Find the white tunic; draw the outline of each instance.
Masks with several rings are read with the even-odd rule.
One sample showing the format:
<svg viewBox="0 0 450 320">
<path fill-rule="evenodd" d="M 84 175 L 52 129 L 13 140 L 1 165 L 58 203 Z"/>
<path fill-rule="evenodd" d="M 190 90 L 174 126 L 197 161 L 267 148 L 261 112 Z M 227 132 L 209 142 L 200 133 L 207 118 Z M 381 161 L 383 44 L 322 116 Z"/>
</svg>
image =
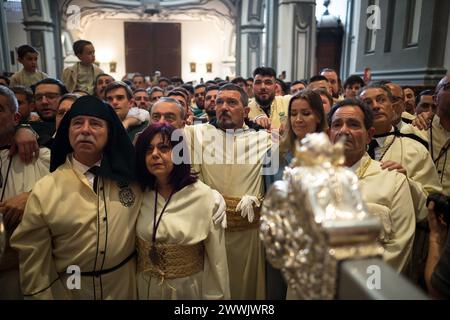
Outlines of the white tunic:
<svg viewBox="0 0 450 320">
<path fill-rule="evenodd" d="M 205 249 L 204 265 L 203 270 L 190 276 L 173 279 L 162 279 L 158 277 L 152 277 L 149 273 L 143 272 L 138 273 L 137 281 L 139 294 L 139 299 L 230 299 L 228 268 L 225 245 L 225 231 L 219 226 L 214 225 L 212 218 L 215 209 L 215 201 L 211 189 L 200 181 L 193 184 L 185 187 L 174 194 L 164 212 L 157 230 L 156 242 L 164 244 L 193 245 L 203 242 Z M 137 236 L 143 240 L 151 243 L 153 233 L 154 211 L 154 203 L 155 195 L 154 191 L 146 191 L 143 196 L 143 201 L 137 224 Z M 167 201 L 159 194 L 157 206 L 157 219 Z"/>
</svg>

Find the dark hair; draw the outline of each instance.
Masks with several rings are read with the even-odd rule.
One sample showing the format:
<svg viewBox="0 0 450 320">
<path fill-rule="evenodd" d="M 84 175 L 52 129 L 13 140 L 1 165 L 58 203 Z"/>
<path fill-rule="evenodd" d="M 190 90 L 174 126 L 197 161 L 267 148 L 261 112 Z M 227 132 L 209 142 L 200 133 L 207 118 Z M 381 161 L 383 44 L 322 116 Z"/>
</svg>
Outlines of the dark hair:
<svg viewBox="0 0 450 320">
<path fill-rule="evenodd" d="M 40 85 L 47 84 L 51 84 L 56 85 L 59 87 L 60 91 L 60 95 L 64 95 L 64 94 L 68 93 L 68 91 L 66 87 L 60 80 L 53 78 L 46 78 L 42 80 L 41 80 L 30 87 L 33 92 L 33 94 L 35 94 L 36 88 Z"/>
<path fill-rule="evenodd" d="M 128 86 L 132 92 L 133 89 L 134 91 L 134 83 L 130 80 L 123 80 L 122 82 Z"/>
<path fill-rule="evenodd" d="M 182 78 L 180 77 L 175 76 L 170 79 L 171 81 L 171 82 L 175 83 L 178 82 L 181 84 L 184 84 L 184 82 Z"/>
<path fill-rule="evenodd" d="M 226 81 L 225 81 L 221 81 L 216 84 L 220 87 L 228 84 L 230 83 Z"/>
<path fill-rule="evenodd" d="M 276 78 L 276 72 L 273 68 L 269 67 L 257 67 L 253 72 L 253 77 L 256 77 L 256 75 L 264 76 L 268 76 Z"/>
<path fill-rule="evenodd" d="M 333 106 L 334 101 L 332 95 L 324 88 L 317 88 L 312 90 L 320 95 L 325 95 L 329 101 L 331 107 L 332 106 Z"/>
<path fill-rule="evenodd" d="M 242 88 L 235 84 L 229 83 L 219 87 L 219 92 L 222 91 L 236 91 L 240 93 L 240 98 L 241 102 L 243 105 L 243 107 L 247 107 L 248 105 L 248 96 L 246 92 Z"/>
<path fill-rule="evenodd" d="M 250 77 L 245 80 L 247 81 L 252 81 L 253 83 L 254 79 L 253 77 Z"/>
<path fill-rule="evenodd" d="M 122 81 L 116 81 L 109 83 L 106 87 L 104 91 L 104 93 L 106 98 L 107 93 L 110 91 L 120 88 L 124 88 L 126 93 L 127 99 L 130 100 L 133 98 L 133 92 L 129 85 Z"/>
<path fill-rule="evenodd" d="M 97 75 L 95 79 L 95 84 L 97 84 L 99 78 L 101 77 L 105 77 L 105 76 L 109 77 L 115 81 L 115 80 L 111 75 L 104 73 L 100 73 L 102 74 Z"/>
<path fill-rule="evenodd" d="M 151 95 L 155 92 L 160 92 L 164 93 L 164 90 L 161 88 L 157 86 L 155 86 L 151 88 L 149 94 L 150 95 Z"/>
<path fill-rule="evenodd" d="M 184 101 L 185 101 L 188 108 L 189 108 L 188 96 L 187 93 L 182 90 L 180 90 L 182 89 L 178 87 L 168 92 L 166 96 L 169 97 L 178 96 L 183 97 Z"/>
<path fill-rule="evenodd" d="M 242 83 L 246 84 L 244 85 L 247 86 L 247 82 L 246 81 L 243 77 L 239 76 L 235 78 L 230 82 L 234 84 Z"/>
<path fill-rule="evenodd" d="M 159 84 L 164 81 L 165 83 L 166 81 L 169 85 L 172 84 L 171 80 L 165 77 L 161 77 L 158 81 L 158 85 Z"/>
<path fill-rule="evenodd" d="M 93 45 L 92 44 L 90 41 L 84 40 L 78 40 L 73 43 L 73 50 L 75 55 L 77 56 L 82 54 L 84 50 L 85 46 L 89 45 Z"/>
<path fill-rule="evenodd" d="M 350 87 L 353 86 L 355 84 L 360 84 L 361 88 L 362 87 L 365 85 L 364 81 L 360 76 L 356 75 L 350 75 L 345 81 L 343 87 L 345 90 L 349 85 Z"/>
<path fill-rule="evenodd" d="M 137 88 L 139 89 L 135 89 L 133 92 L 133 95 L 140 92 L 144 92 L 144 93 L 148 94 L 148 91 L 147 90 L 142 88 Z"/>
<path fill-rule="evenodd" d="M 302 84 L 306 87 L 307 86 L 307 82 L 304 80 L 297 80 L 293 82 L 290 84 L 291 87 L 297 84 Z"/>
<path fill-rule="evenodd" d="M 337 71 L 335 69 L 329 68 L 323 68 L 320 73 L 321 74 L 325 72 L 333 72 L 337 74 L 335 75 L 338 75 Z"/>
<path fill-rule="evenodd" d="M 143 79 L 145 82 L 145 76 L 143 74 L 139 73 L 135 73 L 132 78 L 132 80 L 133 80 L 138 77 L 144 78 Z"/>
<path fill-rule="evenodd" d="M 325 82 L 329 83 L 329 81 L 325 76 L 319 75 L 315 75 L 313 76 L 309 79 L 309 83 L 320 81 L 327 81 Z"/>
<path fill-rule="evenodd" d="M 392 82 L 380 81 L 373 81 L 369 83 L 369 84 L 359 90 L 358 95 L 359 97 L 362 93 L 363 92 L 368 89 L 381 89 L 385 91 L 387 95 L 390 102 L 393 102 L 393 96 L 391 90 L 386 84 L 390 83 Z"/>
<path fill-rule="evenodd" d="M 182 84 L 180 87 L 188 91 L 188 94 L 189 92 L 192 96 L 193 95 L 195 90 L 194 91 L 194 87 L 190 84 Z"/>
<path fill-rule="evenodd" d="M 174 147 L 181 143 L 182 147 L 179 154 L 183 159 L 182 164 L 173 164 L 173 169 L 169 177 L 169 183 L 175 192 L 197 181 L 197 174 L 192 172 L 191 171 L 191 166 L 189 162 L 189 154 L 184 154 L 184 152 L 188 150 L 185 137 L 183 131 L 165 123 L 156 123 L 150 125 L 141 133 L 137 139 L 135 147 L 136 153 L 136 174 L 137 180 L 143 191 L 147 188 L 150 190 L 155 190 L 156 181 L 156 177 L 149 172 L 146 165 L 146 158 L 150 143 L 155 136 L 159 134 L 164 142 L 170 145 L 172 152 Z M 172 136 L 176 130 L 181 135 L 177 142 L 172 140 Z"/>
<path fill-rule="evenodd" d="M 205 97 L 207 93 L 212 90 L 219 90 L 219 86 L 215 85 L 211 85 L 213 86 L 207 86 L 205 92 Z"/>
<path fill-rule="evenodd" d="M 285 82 L 282 80 L 278 78 L 276 79 L 276 83 L 278 83 L 280 85 L 283 95 L 286 95 L 288 90 L 288 88 Z"/>
<path fill-rule="evenodd" d="M 20 85 L 9 88 L 17 95 L 18 94 L 22 94 L 26 96 L 26 99 L 28 103 L 32 102 L 33 100 L 33 93 L 30 88 L 23 86 Z"/>
<path fill-rule="evenodd" d="M 428 90 L 424 90 L 419 93 L 416 97 L 416 105 L 418 105 L 422 96 L 426 96 L 426 95 L 430 96 L 434 96 L 435 94 L 434 90 L 430 89 L 426 89 Z"/>
<path fill-rule="evenodd" d="M 64 94 L 60 99 L 58 103 L 58 109 L 63 101 L 68 100 L 72 100 L 70 101 L 75 102 L 80 96 L 76 94 L 70 93 L 66 93 L 68 94 Z"/>
<path fill-rule="evenodd" d="M 205 84 L 207 87 L 212 85 L 215 86 L 217 85 L 215 81 L 211 80 L 209 80 L 205 82 Z"/>
<path fill-rule="evenodd" d="M 196 90 L 202 88 L 206 88 L 206 85 L 204 84 L 199 84 L 195 86 L 194 90 Z"/>
<path fill-rule="evenodd" d="M 21 45 L 17 50 L 17 54 L 19 59 L 23 59 L 27 53 L 37 53 L 38 55 L 38 51 L 33 47 L 29 45 Z"/>
<path fill-rule="evenodd" d="M 327 117 L 329 127 L 331 127 L 332 118 L 334 114 L 339 108 L 347 106 L 355 106 L 357 107 L 363 112 L 364 116 L 364 125 L 366 129 L 370 129 L 373 125 L 374 116 L 373 113 L 372 109 L 365 104 L 365 103 L 360 100 L 356 99 L 346 99 L 344 100 L 339 102 L 333 106 L 328 114 L 328 119 Z"/>
<path fill-rule="evenodd" d="M 0 74 L 0 79 L 2 79 L 6 81 L 8 87 L 10 85 L 10 81 L 8 77 L 1 75 Z"/>
</svg>

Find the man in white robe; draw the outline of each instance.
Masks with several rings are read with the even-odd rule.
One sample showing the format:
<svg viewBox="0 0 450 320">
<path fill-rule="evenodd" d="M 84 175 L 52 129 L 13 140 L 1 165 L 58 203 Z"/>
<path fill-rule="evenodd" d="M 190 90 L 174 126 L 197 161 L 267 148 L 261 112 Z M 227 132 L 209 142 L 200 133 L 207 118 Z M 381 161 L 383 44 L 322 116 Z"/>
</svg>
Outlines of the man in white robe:
<svg viewBox="0 0 450 320">
<path fill-rule="evenodd" d="M 44 148 L 40 150 L 39 158 L 29 164 L 24 164 L 20 159 L 18 154 L 11 157 L 9 151 L 11 144 L 13 144 L 14 130 L 14 126 L 18 124 L 20 117 L 18 113 L 18 102 L 13 92 L 6 87 L 0 85 L 0 199 L 0 213 L 2 213 L 5 226 L 6 240 L 6 246 L 4 254 L 0 259 L 0 299 L 23 299 L 20 288 L 19 273 L 19 266 L 17 253 L 10 247 L 9 242 L 10 236 L 20 222 L 27 198 L 35 183 L 42 177 L 48 173 L 50 162 L 50 153 L 48 149 Z"/>
<path fill-rule="evenodd" d="M 25 297 L 36 299 L 136 299 L 135 229 L 136 221 L 142 195 L 134 183 L 134 152 L 132 144 L 115 112 L 111 107 L 95 97 L 87 96 L 78 99 L 64 117 L 56 134 L 51 157 L 51 173 L 42 179 L 35 185 L 27 203 L 23 219 L 11 238 L 11 244 L 19 253 L 21 285 Z"/>
<path fill-rule="evenodd" d="M 405 175 L 396 171 L 383 170 L 378 162 L 370 158 L 366 152 L 366 147 L 370 142 L 375 131 L 373 127 L 373 112 L 365 104 L 355 100 L 344 100 L 333 107 L 328 116 L 330 139 L 335 142 L 344 137 L 346 141 L 344 150 L 345 154 L 345 165 L 353 169 L 360 180 L 363 197 L 368 204 L 371 212 L 379 216 L 383 227 L 379 240 L 385 251 L 383 255 L 384 260 L 399 272 L 403 271 L 410 259 L 415 229 L 415 216 L 410 189 Z"/>
<path fill-rule="evenodd" d="M 233 84 L 229 84 L 219 89 L 216 100 L 216 111 L 217 121 L 216 126 L 208 124 L 185 127 L 186 134 L 191 140 L 191 159 L 195 171 L 199 172 L 199 176 L 202 181 L 223 195 L 227 203 L 227 215 L 226 244 L 230 281 L 231 299 L 265 299 L 265 274 L 264 265 L 265 261 L 263 247 L 259 237 L 259 209 L 264 193 L 264 183 L 262 173 L 263 159 L 271 145 L 270 135 L 265 131 L 254 132 L 245 125 L 244 120 L 249 111 L 247 95 L 243 89 Z"/>
</svg>

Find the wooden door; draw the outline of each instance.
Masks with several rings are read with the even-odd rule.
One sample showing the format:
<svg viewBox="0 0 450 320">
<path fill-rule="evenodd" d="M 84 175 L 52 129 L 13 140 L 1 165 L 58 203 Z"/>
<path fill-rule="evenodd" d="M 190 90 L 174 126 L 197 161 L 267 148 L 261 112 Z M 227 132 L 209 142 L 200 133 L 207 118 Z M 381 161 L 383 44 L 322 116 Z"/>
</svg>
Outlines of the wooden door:
<svg viewBox="0 0 450 320">
<path fill-rule="evenodd" d="M 126 73 L 132 73 L 139 72 L 145 75 L 153 75 L 155 71 L 160 70 L 162 76 L 166 77 L 181 76 L 181 23 L 154 23 L 132 22 L 124 22 L 125 38 L 125 47 Z"/>
</svg>

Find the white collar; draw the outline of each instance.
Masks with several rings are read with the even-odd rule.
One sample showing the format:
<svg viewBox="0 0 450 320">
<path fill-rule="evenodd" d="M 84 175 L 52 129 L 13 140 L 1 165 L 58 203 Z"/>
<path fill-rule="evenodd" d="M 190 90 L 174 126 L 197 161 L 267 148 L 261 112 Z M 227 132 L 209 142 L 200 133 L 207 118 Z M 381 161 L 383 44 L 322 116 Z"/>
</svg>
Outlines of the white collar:
<svg viewBox="0 0 450 320">
<path fill-rule="evenodd" d="M 72 161 L 74 169 L 83 174 L 86 174 L 91 167 L 84 164 L 76 160 L 72 154 Z M 100 166 L 101 162 L 101 160 L 100 160 L 96 162 L 92 167 L 96 166 Z"/>
</svg>

